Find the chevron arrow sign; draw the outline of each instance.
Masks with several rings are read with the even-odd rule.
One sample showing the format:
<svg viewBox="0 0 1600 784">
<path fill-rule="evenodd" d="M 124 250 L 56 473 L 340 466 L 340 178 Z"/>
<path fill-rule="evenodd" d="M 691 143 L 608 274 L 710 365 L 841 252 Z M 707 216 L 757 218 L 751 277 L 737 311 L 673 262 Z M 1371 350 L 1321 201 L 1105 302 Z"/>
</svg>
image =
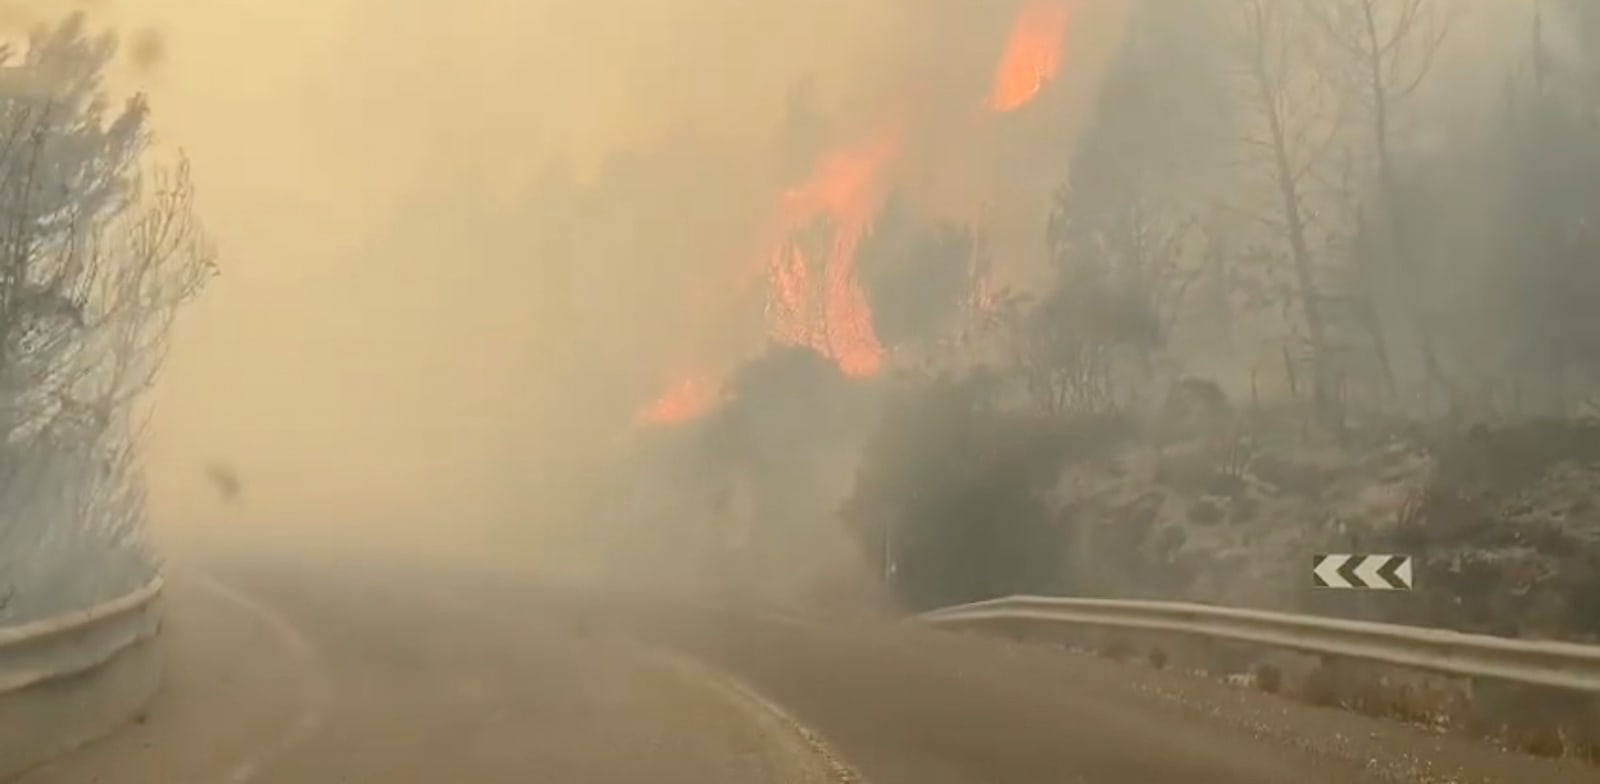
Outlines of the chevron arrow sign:
<svg viewBox="0 0 1600 784">
<path fill-rule="evenodd" d="M 1413 559 L 1409 556 L 1381 554 L 1321 554 L 1313 556 L 1312 573 L 1315 586 L 1325 588 L 1389 590 L 1409 590 L 1413 588 Z"/>
</svg>

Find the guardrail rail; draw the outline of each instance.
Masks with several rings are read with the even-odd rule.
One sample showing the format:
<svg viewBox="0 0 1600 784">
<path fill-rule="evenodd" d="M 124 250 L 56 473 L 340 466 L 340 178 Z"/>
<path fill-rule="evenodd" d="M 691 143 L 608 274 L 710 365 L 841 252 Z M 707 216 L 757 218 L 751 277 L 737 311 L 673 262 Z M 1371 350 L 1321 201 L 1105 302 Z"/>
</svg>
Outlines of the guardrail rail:
<svg viewBox="0 0 1600 784">
<path fill-rule="evenodd" d="M 953 626 L 1026 623 L 1071 625 L 1175 633 L 1419 669 L 1440 674 L 1490 679 L 1600 694 L 1600 646 L 1564 642 L 1524 640 L 1392 624 L 1174 602 L 1047 597 L 1018 595 L 940 609 L 916 616 L 924 623 Z"/>
<path fill-rule="evenodd" d="M 141 587 L 121 597 L 87 609 L 0 629 L 0 782 L 105 733 L 136 714 L 154 693 L 160 677 L 159 658 L 148 644 L 161 630 L 160 598 L 165 584 L 159 575 Z"/>
</svg>

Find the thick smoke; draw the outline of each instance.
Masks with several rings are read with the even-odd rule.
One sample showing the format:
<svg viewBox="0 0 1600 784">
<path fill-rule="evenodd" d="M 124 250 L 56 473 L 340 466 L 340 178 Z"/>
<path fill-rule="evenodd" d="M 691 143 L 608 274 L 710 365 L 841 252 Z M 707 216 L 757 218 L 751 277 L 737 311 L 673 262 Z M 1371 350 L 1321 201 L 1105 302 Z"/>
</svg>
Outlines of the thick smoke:
<svg viewBox="0 0 1600 784">
<path fill-rule="evenodd" d="M 1204 222 L 1250 224 L 1216 251 L 1258 261 L 1272 230 L 1252 199 L 1272 196 L 1260 167 L 1239 158 L 1237 117 L 1198 128 L 1193 113 L 1236 98 L 1238 29 L 1223 0 L 1185 5 L 1079 0 L 1041 3 L 1071 9 L 1039 99 L 1010 111 L 995 95 L 1024 3 L 820 0 L 524 1 L 271 3 L 122 0 L 96 3 L 96 17 L 125 31 L 158 30 L 159 45 L 128 39 L 125 85 L 150 90 L 161 144 L 191 153 L 206 219 L 222 248 L 227 271 L 183 329 L 162 388 L 151 442 L 158 516 L 172 522 L 419 540 L 474 540 L 490 529 L 534 535 L 586 522 L 578 496 L 599 470 L 664 432 L 638 423 L 656 417 L 709 424 L 741 373 L 771 357 L 769 341 L 807 346 L 854 383 L 877 385 L 898 369 L 1008 361 L 1014 351 L 979 339 L 973 312 L 1004 312 L 1008 291 L 1040 293 L 1059 283 L 1061 247 L 1097 248 L 1118 216 L 1111 207 L 1085 229 L 1086 208 L 1150 186 L 1185 211 L 1167 229 Z M 1395 133 L 1408 157 L 1492 112 L 1485 90 L 1527 46 L 1522 4 L 1483 0 L 1470 9 L 1415 104 L 1430 118 Z M 1175 274 L 1107 296 L 1086 287 L 1059 296 L 1052 306 L 1077 318 L 1134 314 L 1116 326 L 1138 343 L 1224 297 L 1202 277 Z M 1211 340 L 1197 327 L 1149 354 L 1153 374 L 1206 373 L 1238 398 L 1282 374 L 1281 316 L 1270 314 L 1233 332 L 1239 356 L 1214 358 L 1187 344 Z M 687 520 L 716 505 L 714 493 L 635 461 L 659 493 L 651 502 Z M 860 446 L 837 437 L 838 457 L 808 456 L 829 466 L 807 514 L 832 517 Z M 851 164 L 884 138 L 894 149 L 873 172 L 860 194 L 819 175 L 831 159 Z M 1152 30 L 1162 47 L 1125 47 L 1130 12 L 1141 8 Z M 867 324 L 878 344 L 877 375 L 850 350 Z M 1120 167 L 1134 146 L 1162 161 L 1136 178 Z M 248 492 L 219 493 L 210 467 L 220 465 Z M 828 276 L 842 257 L 852 259 L 856 291 Z M 1139 308 L 1182 301 L 1184 310 L 1145 320 Z M 811 294 L 785 294 L 779 283 L 803 279 Z"/>
<path fill-rule="evenodd" d="M 972 178 L 992 176 L 978 158 L 945 153 L 989 142 L 957 120 L 982 102 L 1014 16 L 1012 4 L 804 2 L 585 3 L 484 1 L 448 4 L 355 2 L 288 4 L 125 0 L 97 4 L 96 18 L 123 31 L 158 30 L 162 46 L 128 43 L 125 86 L 151 92 L 160 144 L 192 156 L 205 217 L 223 252 L 227 271 L 184 326 L 162 387 L 151 443 L 159 518 L 215 526 L 454 530 L 468 522 L 537 528 L 543 498 L 535 486 L 576 457 L 612 451 L 633 427 L 635 412 L 686 369 L 705 364 L 721 374 L 762 350 L 761 315 L 732 313 L 724 292 L 764 263 L 763 222 L 800 167 L 783 133 L 797 85 L 809 84 L 826 124 L 825 144 L 841 144 L 897 119 L 924 134 L 922 158 L 969 164 L 904 172 L 902 178 L 966 211 Z M 563 192 L 606 184 L 667 209 L 655 228 L 613 203 L 586 227 L 581 261 L 563 255 L 543 227 L 563 223 Z M 1064 89 L 1092 86 L 1095 54 L 1112 48 L 1117 4 L 1101 3 L 1074 22 L 1075 51 L 1058 79 Z M 227 463 L 250 489 L 245 503 L 224 504 L 204 477 L 212 462 Z M 153 50 L 162 53 L 155 68 L 136 68 Z"/>
</svg>

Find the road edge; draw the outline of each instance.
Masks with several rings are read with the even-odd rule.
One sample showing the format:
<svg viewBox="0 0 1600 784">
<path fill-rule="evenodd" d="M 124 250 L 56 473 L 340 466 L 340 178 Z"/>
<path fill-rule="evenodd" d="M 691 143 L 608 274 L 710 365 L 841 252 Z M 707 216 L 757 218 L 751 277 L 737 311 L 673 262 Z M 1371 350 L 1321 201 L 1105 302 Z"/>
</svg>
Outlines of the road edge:
<svg viewBox="0 0 1600 784">
<path fill-rule="evenodd" d="M 0 743 L 0 781 L 12 782 L 42 765 L 118 731 L 132 721 L 137 721 L 161 687 L 165 668 L 158 634 L 139 638 L 107 660 L 68 675 L 38 681 L 0 697 Z"/>
<path fill-rule="evenodd" d="M 709 689 L 734 710 L 750 719 L 754 725 L 768 728 L 773 735 L 784 738 L 802 754 L 820 764 L 826 772 L 828 784 L 872 784 L 865 776 L 841 756 L 821 733 L 803 722 L 781 706 L 735 676 L 717 669 L 687 654 L 665 649 L 652 649 L 645 655 L 682 678 Z"/>
</svg>

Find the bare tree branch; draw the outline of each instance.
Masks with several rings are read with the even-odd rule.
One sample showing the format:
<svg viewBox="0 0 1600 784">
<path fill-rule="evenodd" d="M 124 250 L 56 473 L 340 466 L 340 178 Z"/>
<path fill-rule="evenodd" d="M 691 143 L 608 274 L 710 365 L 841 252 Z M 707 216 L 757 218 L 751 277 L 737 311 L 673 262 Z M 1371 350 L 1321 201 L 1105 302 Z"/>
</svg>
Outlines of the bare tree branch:
<svg viewBox="0 0 1600 784">
<path fill-rule="evenodd" d="M 144 166 L 146 105 L 138 96 L 109 117 L 98 85 L 114 48 L 109 38 L 87 37 L 79 17 L 37 34 L 21 58 L 0 47 L 0 499 L 0 552 L 37 554 L 45 542 L 64 542 L 111 557 L 135 559 L 146 507 L 138 460 L 141 426 L 135 419 L 136 405 L 159 371 L 176 311 L 194 297 L 215 270 L 214 253 L 194 214 L 192 181 L 186 160 L 169 169 Z M 0 560 L 0 569 L 15 579 L 17 564 Z M 113 568 L 105 562 L 75 564 L 74 569 Z"/>
<path fill-rule="evenodd" d="M 1410 306 L 1404 309 L 1423 356 L 1423 365 L 1430 379 L 1451 392 L 1454 386 L 1447 377 L 1438 356 L 1433 330 L 1420 306 L 1420 270 L 1409 240 L 1409 231 L 1401 215 L 1399 187 L 1393 159 L 1393 138 L 1398 106 L 1422 85 L 1450 31 L 1458 8 L 1448 0 L 1302 0 L 1308 18 L 1313 20 L 1322 40 L 1339 54 L 1326 64 L 1334 71 L 1345 75 L 1347 94 L 1358 97 L 1368 111 L 1366 123 L 1381 202 L 1377 214 Z"/>
</svg>

